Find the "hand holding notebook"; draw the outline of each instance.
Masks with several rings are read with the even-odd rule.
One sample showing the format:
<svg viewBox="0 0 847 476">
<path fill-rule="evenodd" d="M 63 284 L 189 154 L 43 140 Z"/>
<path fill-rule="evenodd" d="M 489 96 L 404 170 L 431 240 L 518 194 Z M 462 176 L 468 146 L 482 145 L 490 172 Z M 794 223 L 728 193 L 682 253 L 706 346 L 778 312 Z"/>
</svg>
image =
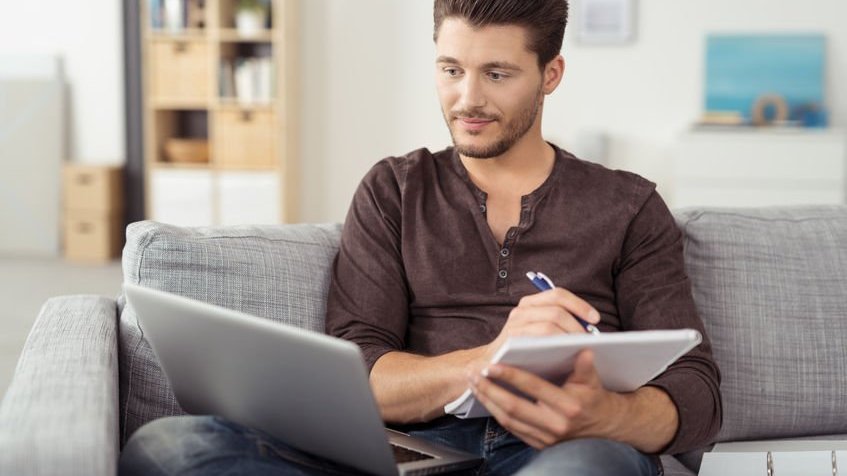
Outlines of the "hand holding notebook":
<svg viewBox="0 0 847 476">
<path fill-rule="evenodd" d="M 513 366 L 533 373 L 557 385 L 561 385 L 572 371 L 576 355 L 582 350 L 593 349 L 596 370 L 606 390 L 621 392 L 634 391 L 660 374 L 671 364 L 701 342 L 702 337 L 696 330 L 682 329 L 662 331 L 638 331 L 614 333 L 590 334 L 567 334 L 538 337 L 518 337 L 508 339 L 491 360 L 491 364 L 498 363 Z M 462 396 L 445 406 L 445 412 L 462 418 L 489 417 L 489 412 L 474 398 L 470 388 Z"/>
</svg>

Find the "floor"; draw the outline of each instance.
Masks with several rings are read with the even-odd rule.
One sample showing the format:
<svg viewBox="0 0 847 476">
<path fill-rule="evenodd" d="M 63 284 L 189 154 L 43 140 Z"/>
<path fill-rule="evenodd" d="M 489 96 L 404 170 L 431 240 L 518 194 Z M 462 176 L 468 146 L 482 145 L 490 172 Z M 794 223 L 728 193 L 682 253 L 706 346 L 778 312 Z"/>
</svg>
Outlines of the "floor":
<svg viewBox="0 0 847 476">
<path fill-rule="evenodd" d="M 0 329 L 0 401 L 7 390 L 19 356 L 29 331 L 42 305 L 49 297 L 72 294 L 95 294 L 113 297 L 119 293 L 122 280 L 122 275 L 119 261 L 103 265 L 84 265 L 68 263 L 60 259 L 10 257 L 0 257 Z"/>
</svg>

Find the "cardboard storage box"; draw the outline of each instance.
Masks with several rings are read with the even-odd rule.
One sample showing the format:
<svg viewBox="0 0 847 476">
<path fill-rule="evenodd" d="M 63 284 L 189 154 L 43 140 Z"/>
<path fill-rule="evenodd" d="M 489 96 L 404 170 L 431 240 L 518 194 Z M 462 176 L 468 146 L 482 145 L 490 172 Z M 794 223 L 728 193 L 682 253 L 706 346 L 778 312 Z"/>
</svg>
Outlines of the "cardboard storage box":
<svg viewBox="0 0 847 476">
<path fill-rule="evenodd" d="M 64 219 L 64 250 L 66 259 L 73 261 L 86 262 L 100 262 L 109 261 L 119 257 L 123 244 L 123 222 L 122 215 L 118 213 L 112 213 L 85 211 L 66 211 Z"/>
<path fill-rule="evenodd" d="M 64 169 L 64 210 L 70 210 L 93 211 L 110 213 L 122 211 L 124 207 L 123 173 L 121 167 L 67 164 Z"/>
</svg>

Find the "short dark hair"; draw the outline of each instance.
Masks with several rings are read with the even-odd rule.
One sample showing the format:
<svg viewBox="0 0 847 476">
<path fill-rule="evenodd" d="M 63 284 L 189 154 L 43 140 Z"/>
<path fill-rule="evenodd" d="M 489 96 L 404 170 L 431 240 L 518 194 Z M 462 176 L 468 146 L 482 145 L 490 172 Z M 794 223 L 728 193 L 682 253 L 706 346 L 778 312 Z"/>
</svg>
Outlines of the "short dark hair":
<svg viewBox="0 0 847 476">
<path fill-rule="evenodd" d="M 560 53 L 568 16 L 568 0 L 434 0 L 434 32 L 433 39 L 437 41 L 439 30 L 444 19 L 451 17 L 460 17 L 476 28 L 492 25 L 516 25 L 526 28 L 528 32 L 528 49 L 537 54 L 539 67 L 542 68 Z"/>
</svg>

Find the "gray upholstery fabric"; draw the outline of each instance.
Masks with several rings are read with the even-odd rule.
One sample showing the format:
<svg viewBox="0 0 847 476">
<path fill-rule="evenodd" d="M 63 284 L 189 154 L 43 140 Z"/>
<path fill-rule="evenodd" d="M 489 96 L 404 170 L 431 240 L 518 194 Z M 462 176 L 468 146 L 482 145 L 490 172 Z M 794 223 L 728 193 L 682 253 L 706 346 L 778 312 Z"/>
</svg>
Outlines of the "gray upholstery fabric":
<svg viewBox="0 0 847 476">
<path fill-rule="evenodd" d="M 118 371 L 116 302 L 111 299 L 93 296 L 70 296 L 49 299 L 42 308 L 26 342 L 9 389 L 0 406 L 0 475 L 111 475 L 115 473 L 118 454 Z"/>
<path fill-rule="evenodd" d="M 722 373 L 724 424 L 717 441 L 772 438 L 847 432 L 847 347 L 844 340 L 847 328 L 847 207 L 802 207 L 796 208 L 709 210 L 677 212 L 677 219 L 686 236 L 685 256 L 696 302 L 713 345 L 716 359 Z"/>
<path fill-rule="evenodd" d="M 340 240 L 340 225 L 300 225 L 185 228 L 145 221 L 131 224 L 127 230 L 127 243 L 124 249 L 123 264 L 125 281 L 171 292 L 236 310 L 317 331 L 324 330 L 325 299 L 328 289 L 331 265 Z M 120 317 L 120 335 L 121 443 L 125 442 L 138 427 L 155 418 L 182 413 L 160 368 L 138 325 L 132 307 L 126 304 Z"/>
<path fill-rule="evenodd" d="M 661 457 L 661 461 L 664 472 L 663 471 L 664 476 L 696 476 L 696 473 L 690 470 L 673 457 L 665 455 Z"/>
<path fill-rule="evenodd" d="M 742 210 L 688 210 L 675 213 L 686 235 L 686 261 L 695 297 L 723 374 L 724 422 L 719 441 L 847 433 L 847 351 L 843 342 L 847 325 L 847 206 Z M 118 421 L 123 425 L 121 441 L 147 420 L 180 412 L 128 306 L 103 297 L 75 297 L 52 298 L 45 304 L 32 331 L 5 399 L 0 404 L 0 474 L 113 474 L 118 451 Z M 330 266 L 341 234 L 339 225 L 308 225 L 191 229 L 141 222 L 130 226 L 124 256 L 125 280 L 321 331 Z M 695 469 L 700 455 L 693 453 L 678 460 L 663 457 L 667 475 L 691 475 L 679 463 Z M 118 345 L 120 349 L 121 407 L 117 398 Z M 116 339 L 118 305 L 121 309 L 120 339 Z"/>
</svg>

